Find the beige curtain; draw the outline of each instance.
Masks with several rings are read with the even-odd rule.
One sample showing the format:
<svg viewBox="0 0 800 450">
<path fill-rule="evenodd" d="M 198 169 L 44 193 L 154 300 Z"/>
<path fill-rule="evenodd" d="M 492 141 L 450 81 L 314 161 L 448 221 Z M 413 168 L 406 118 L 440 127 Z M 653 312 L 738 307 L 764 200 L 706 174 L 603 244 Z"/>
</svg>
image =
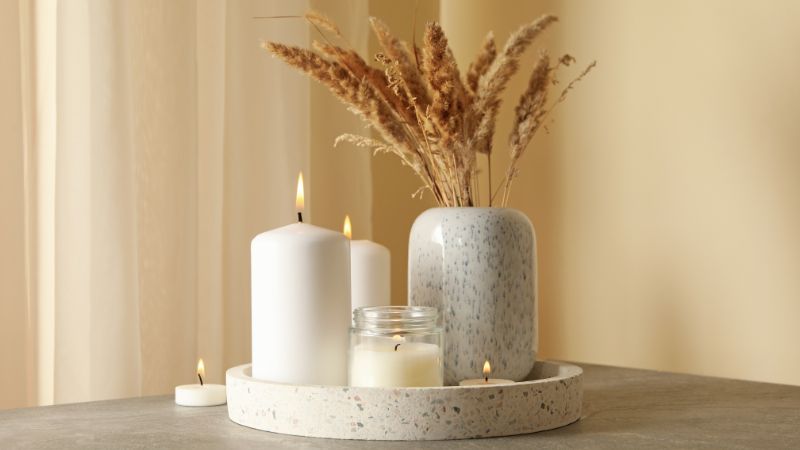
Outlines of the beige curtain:
<svg viewBox="0 0 800 450">
<path fill-rule="evenodd" d="M 2 301 L 0 407 L 81 401 L 169 392 L 175 384 L 193 382 L 196 359 L 203 356 L 210 381 L 222 382 L 225 368 L 249 361 L 250 337 L 249 294 L 249 240 L 257 233 L 293 221 L 294 181 L 300 169 L 306 174 L 310 221 L 338 228 L 345 213 L 364 218 L 362 233 L 368 236 L 370 211 L 368 154 L 331 150 L 334 131 L 355 130 L 358 123 L 301 76 L 271 59 L 259 46 L 262 38 L 307 45 L 314 36 L 301 19 L 253 19 L 260 16 L 301 14 L 310 4 L 303 1 L 165 1 L 25 0 L 2 3 L 3 56 L 13 69 L 0 82 L 4 97 L 3 114 L 15 120 L 3 136 L 4 175 L 3 188 L 4 241 Z M 352 45 L 366 47 L 366 0 L 339 2 L 332 14 L 339 20 Z M 324 122 L 311 111 L 328 108 Z"/>
</svg>

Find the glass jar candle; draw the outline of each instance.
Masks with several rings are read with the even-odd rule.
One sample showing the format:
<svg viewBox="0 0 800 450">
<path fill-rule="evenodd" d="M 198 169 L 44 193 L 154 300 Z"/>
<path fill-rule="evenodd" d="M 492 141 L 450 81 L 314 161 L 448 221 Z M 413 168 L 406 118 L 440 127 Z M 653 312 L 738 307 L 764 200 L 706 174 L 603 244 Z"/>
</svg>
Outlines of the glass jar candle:
<svg viewBox="0 0 800 450">
<path fill-rule="evenodd" d="M 349 385 L 367 387 L 427 387 L 443 385 L 442 342 L 442 331 L 437 322 L 438 312 L 436 308 L 417 306 L 374 306 L 356 308 L 353 312 L 353 324 L 350 334 L 349 369 Z"/>
</svg>

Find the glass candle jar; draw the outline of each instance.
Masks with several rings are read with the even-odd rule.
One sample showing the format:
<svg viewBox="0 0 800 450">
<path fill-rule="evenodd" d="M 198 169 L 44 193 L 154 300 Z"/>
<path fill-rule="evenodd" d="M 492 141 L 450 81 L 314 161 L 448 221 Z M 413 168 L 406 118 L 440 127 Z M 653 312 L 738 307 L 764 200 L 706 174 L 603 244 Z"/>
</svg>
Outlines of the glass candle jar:
<svg viewBox="0 0 800 450">
<path fill-rule="evenodd" d="M 376 387 L 427 387 L 443 385 L 442 342 L 442 329 L 437 325 L 438 311 L 432 307 L 410 306 L 357 307 L 353 313 L 353 325 L 350 333 L 349 372 L 349 386 Z"/>
</svg>

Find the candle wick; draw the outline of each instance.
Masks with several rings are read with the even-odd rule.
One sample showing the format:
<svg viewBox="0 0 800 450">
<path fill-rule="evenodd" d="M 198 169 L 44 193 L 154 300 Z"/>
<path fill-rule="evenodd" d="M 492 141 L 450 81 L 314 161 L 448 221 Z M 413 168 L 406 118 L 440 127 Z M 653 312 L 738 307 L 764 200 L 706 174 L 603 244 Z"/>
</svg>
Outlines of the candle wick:
<svg viewBox="0 0 800 450">
<path fill-rule="evenodd" d="M 200 373 L 197 374 L 201 385 L 202 387 L 204 384 L 203 379 Z"/>
<path fill-rule="evenodd" d="M 398 351 L 398 347 L 403 344 L 401 343 L 399 343 L 395 345 L 394 350 L 394 351 Z"/>
<path fill-rule="evenodd" d="M 297 211 L 299 212 L 297 213 L 298 217 L 298 220 L 301 224 L 303 221 L 302 212 Z"/>
<path fill-rule="evenodd" d="M 487 376 L 485 376 L 485 382 L 488 383 L 489 377 Z"/>
</svg>

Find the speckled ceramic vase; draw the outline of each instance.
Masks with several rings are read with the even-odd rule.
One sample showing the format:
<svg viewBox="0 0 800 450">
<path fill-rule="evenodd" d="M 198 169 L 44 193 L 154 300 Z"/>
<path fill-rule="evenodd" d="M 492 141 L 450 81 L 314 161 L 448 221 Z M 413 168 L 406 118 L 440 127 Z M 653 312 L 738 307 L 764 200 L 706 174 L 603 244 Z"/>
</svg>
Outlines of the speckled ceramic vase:
<svg viewBox="0 0 800 450">
<path fill-rule="evenodd" d="M 514 209 L 466 207 L 462 208 L 435 208 L 427 210 L 416 219 L 410 234 L 408 284 L 409 305 L 439 307 L 444 329 L 444 383 L 452 386 L 464 379 L 481 378 L 484 361 L 489 360 L 492 367 L 492 377 L 519 381 L 525 379 L 533 367 L 537 350 L 537 296 L 535 235 L 532 224 L 524 214 Z"/>
</svg>

